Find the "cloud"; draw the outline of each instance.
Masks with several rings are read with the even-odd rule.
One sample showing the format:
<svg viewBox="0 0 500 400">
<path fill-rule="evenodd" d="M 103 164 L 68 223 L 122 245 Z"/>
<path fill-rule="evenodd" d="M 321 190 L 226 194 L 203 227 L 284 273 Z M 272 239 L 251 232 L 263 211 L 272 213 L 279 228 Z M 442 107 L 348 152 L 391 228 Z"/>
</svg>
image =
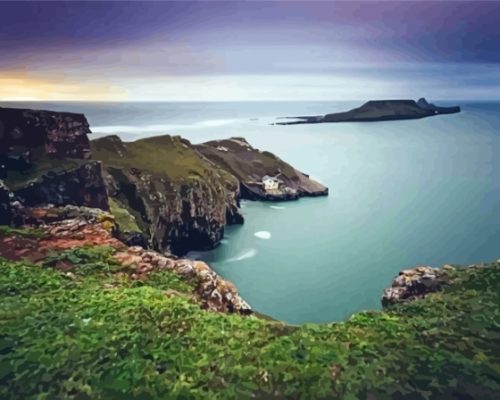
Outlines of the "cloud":
<svg viewBox="0 0 500 400">
<path fill-rule="evenodd" d="M 85 79 L 63 74 L 47 78 L 42 75 L 7 73 L 0 78 L 0 99 L 20 100 L 155 101 L 244 101 L 333 100 L 359 100 L 387 98 L 416 98 L 424 96 L 433 99 L 478 99 L 485 100 L 498 99 L 500 92 L 500 64 L 413 64 L 409 63 L 397 64 L 378 63 L 366 64 L 353 63 L 325 66 L 325 73 L 293 72 L 285 74 L 273 73 L 261 74 L 187 74 L 181 75 L 159 72 L 151 76 L 131 73 L 129 77 L 119 73 L 111 74 L 93 73 Z"/>
<path fill-rule="evenodd" d="M 217 100 L 322 100 L 425 96 L 437 98 L 452 97 L 499 98 L 500 55 L 498 51 L 500 5 L 445 2 L 354 2 L 260 2 L 249 4 L 240 2 L 220 3 L 129 3 L 125 4 L 93 3 L 0 4 L 0 13 L 6 22 L 0 26 L 0 98 L 79 100 Z"/>
<path fill-rule="evenodd" d="M 22 101 L 55 100 L 74 101 L 78 100 L 97 101 L 119 101 L 127 99 L 127 94 L 125 89 L 107 84 L 98 84 L 90 82 L 80 81 L 68 81 L 63 78 L 50 80 L 37 78 L 27 75 L 20 75 L 16 73 L 0 75 L 0 100 L 7 101 Z"/>
</svg>

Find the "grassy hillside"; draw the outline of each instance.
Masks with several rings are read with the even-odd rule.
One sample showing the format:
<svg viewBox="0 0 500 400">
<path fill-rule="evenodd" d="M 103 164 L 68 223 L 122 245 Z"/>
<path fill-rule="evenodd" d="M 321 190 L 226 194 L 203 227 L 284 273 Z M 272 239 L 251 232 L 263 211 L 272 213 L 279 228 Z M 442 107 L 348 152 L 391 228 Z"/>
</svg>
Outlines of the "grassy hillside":
<svg viewBox="0 0 500 400">
<path fill-rule="evenodd" d="M 274 176 L 279 175 L 279 179 L 283 181 L 285 185 L 291 188 L 300 190 L 301 194 L 327 194 L 327 188 L 307 176 L 273 154 L 267 151 L 261 151 L 253 147 L 243 138 L 232 138 L 228 139 L 211 141 L 195 146 L 201 153 L 221 168 L 226 170 L 239 179 L 241 183 L 250 184 L 256 182 L 260 182 L 265 175 Z"/>
<path fill-rule="evenodd" d="M 135 168 L 159 176 L 165 177 L 174 180 L 185 178 L 203 177 L 207 170 L 213 169 L 197 152 L 192 149 L 187 141 L 177 136 L 165 135 L 138 140 L 133 142 L 123 142 L 117 137 L 111 136 L 91 141 L 92 159 L 102 160 L 105 164 L 127 168 Z"/>
<path fill-rule="evenodd" d="M 50 399 L 59 398 L 92 399 L 216 398 L 223 399 L 257 398 L 430 399 L 498 399 L 500 395 L 500 264 L 450 271 L 456 283 L 443 292 L 381 312 L 357 313 L 344 323 L 291 327 L 253 317 L 245 317 L 203 311 L 189 299 L 192 287 L 169 272 L 156 273 L 148 282 L 135 282 L 118 274 L 107 249 L 98 247 L 81 250 L 76 260 L 80 265 L 73 276 L 49 268 L 0 260 L 0 399 Z"/>
</svg>

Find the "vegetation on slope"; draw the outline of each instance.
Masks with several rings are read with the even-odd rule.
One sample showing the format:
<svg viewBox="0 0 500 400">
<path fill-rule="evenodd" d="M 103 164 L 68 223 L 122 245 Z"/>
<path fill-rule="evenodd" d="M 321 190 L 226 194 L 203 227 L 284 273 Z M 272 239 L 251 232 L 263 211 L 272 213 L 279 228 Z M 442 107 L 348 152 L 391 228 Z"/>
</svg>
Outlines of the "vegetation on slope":
<svg viewBox="0 0 500 400">
<path fill-rule="evenodd" d="M 250 185 L 254 187 L 253 194 L 266 199 L 265 193 L 254 184 L 261 182 L 263 177 L 267 175 L 272 176 L 278 176 L 285 186 L 299 191 L 300 195 L 328 195 L 328 189 L 319 183 L 311 179 L 306 175 L 293 167 L 275 155 L 267 151 L 261 151 L 253 147 L 243 138 L 234 138 L 210 141 L 196 146 L 199 152 L 221 168 L 227 171 L 236 177 L 242 183 L 246 185 Z"/>
<path fill-rule="evenodd" d="M 119 201 L 115 199 L 110 197 L 109 200 L 110 212 L 115 218 L 117 224 L 118 224 L 120 231 L 125 232 L 142 232 L 138 225 L 136 219 Z"/>
<path fill-rule="evenodd" d="M 0 399 L 55 398 L 95 399 L 216 398 L 304 398 L 382 399 L 386 398 L 493 399 L 500 397 L 500 264 L 450 271 L 456 283 L 443 292 L 380 312 L 357 313 L 344 323 L 293 327 L 252 317 L 245 317 L 203 311 L 186 296 L 193 288 L 166 271 L 145 282 L 133 282 L 124 275 L 108 273 L 116 268 L 105 247 L 81 249 L 76 255 L 72 250 L 53 256 L 55 260 L 69 257 L 80 266 L 73 274 L 65 274 L 48 267 L 0 259 Z"/>
<path fill-rule="evenodd" d="M 240 223 L 244 220 L 238 210 L 238 200 L 239 184 L 237 179 L 205 158 L 186 140 L 178 136 L 165 135 L 143 139 L 132 142 L 124 142 L 117 136 L 110 136 L 91 141 L 92 158 L 102 161 L 108 196 L 112 199 L 110 205 L 122 231 L 127 232 L 141 232 L 153 248 L 182 256 L 190 250 L 206 250 L 214 247 L 221 241 L 225 224 Z"/>
<path fill-rule="evenodd" d="M 122 142 L 117 136 L 110 136 L 95 140 L 91 142 L 92 157 L 97 160 L 102 160 L 105 164 L 127 168 L 135 168 L 158 176 L 167 177 L 171 180 L 202 177 L 210 167 L 188 144 L 186 140 L 176 136 L 165 135 L 138 140 L 133 142 Z"/>
<path fill-rule="evenodd" d="M 44 232 L 35 228 L 29 227 L 17 228 L 10 226 L 4 225 L 0 225 L 0 237 L 7 236 L 15 235 L 26 238 L 32 238 L 37 239 L 42 238 L 46 235 Z"/>
<path fill-rule="evenodd" d="M 60 173 L 77 168 L 86 163 L 86 160 L 65 158 L 67 159 L 52 158 L 45 154 L 43 147 L 38 147 L 30 149 L 31 159 L 31 164 L 29 168 L 21 169 L 17 170 L 13 169 L 9 170 L 7 175 L 4 179 L 7 186 L 12 190 L 17 190 L 23 187 L 31 181 L 38 179 L 49 173 Z"/>
</svg>

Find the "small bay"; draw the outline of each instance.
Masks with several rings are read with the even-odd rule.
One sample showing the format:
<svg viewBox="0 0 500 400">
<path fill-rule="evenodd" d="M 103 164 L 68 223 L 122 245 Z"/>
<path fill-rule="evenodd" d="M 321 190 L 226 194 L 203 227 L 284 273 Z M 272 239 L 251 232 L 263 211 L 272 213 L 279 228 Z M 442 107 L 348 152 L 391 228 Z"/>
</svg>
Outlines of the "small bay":
<svg viewBox="0 0 500 400">
<path fill-rule="evenodd" d="M 330 188 L 330 196 L 283 203 L 243 202 L 243 209 L 246 220 L 244 226 L 228 227 L 223 243 L 213 251 L 190 255 L 205 259 L 224 277 L 234 282 L 242 295 L 257 311 L 290 323 L 339 321 L 357 311 L 380 308 L 380 297 L 383 289 L 401 269 L 421 264 L 437 266 L 447 263 L 468 263 L 498 259 L 500 244 L 500 103 L 456 101 L 435 103 L 441 105 L 461 105 L 462 113 L 407 121 L 279 126 L 271 125 L 280 116 L 321 114 L 349 109 L 363 102 L 336 102 L 128 103 L 2 103 L 2 106 L 40 108 L 86 113 L 95 137 L 118 133 L 126 141 L 159 134 L 181 135 L 196 143 L 208 140 L 242 135 L 255 147 L 272 152 Z"/>
</svg>

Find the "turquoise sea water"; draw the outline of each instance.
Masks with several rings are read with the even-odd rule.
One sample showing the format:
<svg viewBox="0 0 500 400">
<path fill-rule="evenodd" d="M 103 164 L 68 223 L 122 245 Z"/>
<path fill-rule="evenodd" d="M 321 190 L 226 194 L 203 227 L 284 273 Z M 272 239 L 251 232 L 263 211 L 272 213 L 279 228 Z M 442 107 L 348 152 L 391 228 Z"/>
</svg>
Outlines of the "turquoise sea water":
<svg viewBox="0 0 500 400">
<path fill-rule="evenodd" d="M 192 255 L 204 258 L 224 277 L 234 282 L 245 299 L 258 311 L 291 323 L 318 322 L 340 320 L 359 310 L 380 308 L 380 294 L 400 269 L 420 264 L 438 266 L 444 263 L 468 263 L 500 259 L 500 103 L 477 103 L 458 101 L 437 104 L 461 104 L 463 113 L 409 121 L 281 126 L 269 125 L 277 116 L 319 114 L 348 109 L 361 103 L 290 102 L 272 103 L 72 103 L 14 104 L 18 106 L 85 112 L 96 137 L 115 132 L 126 140 L 164 133 L 183 135 L 193 142 L 243 135 L 253 146 L 271 151 L 329 187 L 332 193 L 326 198 L 304 199 L 297 202 L 277 203 L 245 202 L 242 207 L 247 220 L 242 227 L 230 227 L 221 246 L 214 251 Z"/>
</svg>

